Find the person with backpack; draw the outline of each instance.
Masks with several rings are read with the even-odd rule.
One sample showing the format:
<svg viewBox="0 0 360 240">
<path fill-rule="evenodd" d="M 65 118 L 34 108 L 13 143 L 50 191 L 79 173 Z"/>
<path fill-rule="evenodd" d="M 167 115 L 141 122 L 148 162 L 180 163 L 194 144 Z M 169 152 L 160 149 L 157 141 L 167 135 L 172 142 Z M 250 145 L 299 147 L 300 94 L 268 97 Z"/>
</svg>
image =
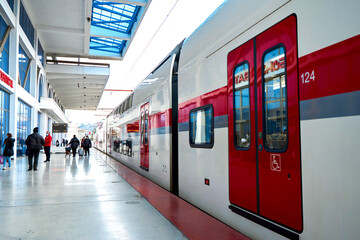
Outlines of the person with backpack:
<svg viewBox="0 0 360 240">
<path fill-rule="evenodd" d="M 28 171 L 35 170 L 33 171 L 37 171 L 38 161 L 39 153 L 45 143 L 45 141 L 43 137 L 37 132 L 39 131 L 38 127 L 36 127 L 33 129 L 33 133 L 28 136 L 25 142 L 29 151 L 28 157 L 28 161 L 29 165 Z M 34 164 L 32 160 L 34 156 Z"/>
<path fill-rule="evenodd" d="M 91 141 L 88 136 L 87 134 L 86 136 L 83 142 L 82 141 L 82 146 L 85 152 L 85 156 L 90 155 L 89 150 L 92 146 Z"/>
<path fill-rule="evenodd" d="M 3 170 L 6 170 L 6 164 L 8 161 L 8 168 L 12 167 L 11 166 L 11 161 L 10 157 L 14 155 L 14 148 L 13 150 L 15 139 L 12 138 L 12 134 L 11 133 L 7 133 L 7 137 L 4 141 L 4 145 L 3 158 L 4 156 L 3 165 Z"/>
<path fill-rule="evenodd" d="M 77 148 L 80 144 L 80 142 L 78 138 L 77 139 L 76 135 L 73 135 L 73 137 L 69 143 L 69 144 L 72 149 L 73 157 L 75 157 Z"/>
</svg>

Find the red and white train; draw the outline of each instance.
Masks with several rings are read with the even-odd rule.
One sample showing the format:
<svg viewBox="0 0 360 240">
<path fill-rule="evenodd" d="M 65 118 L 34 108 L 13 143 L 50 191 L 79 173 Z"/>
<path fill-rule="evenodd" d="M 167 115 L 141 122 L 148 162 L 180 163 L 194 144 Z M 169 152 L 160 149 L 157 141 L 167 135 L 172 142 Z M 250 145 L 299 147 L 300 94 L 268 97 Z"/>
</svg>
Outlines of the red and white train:
<svg viewBox="0 0 360 240">
<path fill-rule="evenodd" d="M 360 136 L 360 83 L 357 73 L 360 68 L 360 0 L 333 1 L 317 0 L 261 0 L 255 1 L 227 0 L 188 38 L 176 47 L 152 73 L 138 85 L 131 95 L 112 112 L 96 134 L 102 143 L 99 148 L 119 161 L 199 208 L 248 236 L 257 239 L 278 239 L 283 237 L 295 239 L 358 239 L 360 235 Z"/>
</svg>

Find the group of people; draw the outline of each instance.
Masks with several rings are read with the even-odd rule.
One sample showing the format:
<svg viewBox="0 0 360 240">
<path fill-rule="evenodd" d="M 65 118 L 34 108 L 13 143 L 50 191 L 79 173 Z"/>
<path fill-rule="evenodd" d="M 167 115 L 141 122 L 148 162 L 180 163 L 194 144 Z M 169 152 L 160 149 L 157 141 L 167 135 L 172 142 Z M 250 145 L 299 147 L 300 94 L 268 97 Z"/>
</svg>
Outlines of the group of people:
<svg viewBox="0 0 360 240">
<path fill-rule="evenodd" d="M 49 131 L 47 131 L 45 139 L 40 135 L 38 127 L 33 128 L 33 133 L 28 136 L 25 142 L 26 146 L 27 146 L 26 153 L 28 156 L 28 162 L 29 166 L 28 171 L 33 171 L 31 170 L 37 171 L 39 154 L 41 149 L 44 147 L 44 151 L 46 156 L 45 162 L 50 162 L 50 150 L 51 146 L 52 138 Z M 14 145 L 15 139 L 13 139 L 11 133 L 7 133 L 7 137 L 4 141 L 3 160 L 3 170 L 6 170 L 6 164 L 8 164 L 8 168 L 12 167 L 11 166 L 11 158 L 14 154 Z M 85 156 L 90 155 L 89 149 L 91 148 L 91 141 L 88 136 L 83 138 L 80 145 L 80 141 L 76 137 L 76 135 L 74 135 L 69 144 L 72 149 L 74 158 L 78 147 L 81 146 L 84 150 Z"/>
<path fill-rule="evenodd" d="M 91 141 L 87 135 L 81 139 L 81 144 L 78 138 L 77 138 L 75 134 L 71 140 L 70 140 L 69 144 L 72 150 L 73 157 L 75 157 L 77 150 L 78 146 L 79 146 L 84 149 L 85 155 L 85 156 L 90 155 L 90 153 L 89 151 L 92 146 Z"/>
</svg>

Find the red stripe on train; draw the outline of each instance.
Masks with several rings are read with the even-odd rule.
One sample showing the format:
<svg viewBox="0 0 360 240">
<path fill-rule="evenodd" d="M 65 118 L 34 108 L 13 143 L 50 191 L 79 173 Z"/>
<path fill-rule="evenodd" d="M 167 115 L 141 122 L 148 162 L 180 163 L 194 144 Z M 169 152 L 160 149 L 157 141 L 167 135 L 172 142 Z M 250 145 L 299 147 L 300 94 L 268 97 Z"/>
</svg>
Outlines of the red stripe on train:
<svg viewBox="0 0 360 240">
<path fill-rule="evenodd" d="M 360 90 L 360 81 L 353 81 L 357 76 L 357 63 L 360 58 L 360 35 L 356 36 L 299 58 L 299 81 L 300 101 L 301 101 Z M 179 123 L 189 122 L 189 114 L 190 110 L 207 104 L 213 104 L 214 108 L 214 116 L 227 115 L 227 86 L 225 86 L 187 101 L 183 103 L 179 103 Z"/>
<path fill-rule="evenodd" d="M 360 90 L 360 81 L 357 81 L 358 75 L 358 64 L 360 57 L 360 35 L 348 39 L 299 58 L 299 81 L 300 101 L 340 94 Z"/>
<path fill-rule="evenodd" d="M 167 110 L 160 112 L 154 114 L 149 116 L 150 123 L 149 125 L 149 129 L 154 129 L 163 127 L 172 126 L 172 109 L 167 109 Z M 127 123 L 127 132 L 140 132 L 140 120 L 138 120 L 136 121 L 131 123 Z"/>
<path fill-rule="evenodd" d="M 162 112 L 159 112 L 155 114 L 149 116 L 150 120 L 149 130 L 150 129 L 160 128 L 163 127 L 172 126 L 172 109 L 168 109 Z"/>
<path fill-rule="evenodd" d="M 187 101 L 183 103 L 179 104 L 179 110 L 178 114 L 179 118 L 179 123 L 189 122 L 189 116 L 190 110 L 191 110 L 198 107 L 209 104 L 212 104 L 214 109 L 214 117 L 218 116 L 227 115 L 227 86 L 225 86 L 195 98 Z"/>
</svg>

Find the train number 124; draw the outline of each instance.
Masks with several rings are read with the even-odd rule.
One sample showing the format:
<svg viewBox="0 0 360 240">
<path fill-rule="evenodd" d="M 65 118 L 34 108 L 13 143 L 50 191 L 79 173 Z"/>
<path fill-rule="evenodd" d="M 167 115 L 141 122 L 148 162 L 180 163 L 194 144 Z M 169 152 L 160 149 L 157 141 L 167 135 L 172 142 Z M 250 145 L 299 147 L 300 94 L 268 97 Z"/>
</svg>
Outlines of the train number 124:
<svg viewBox="0 0 360 240">
<path fill-rule="evenodd" d="M 315 81 L 315 72 L 313 69 L 313 72 L 312 70 L 310 74 L 310 72 L 306 72 L 301 74 L 301 80 L 303 84 L 310 83 L 311 81 Z"/>
</svg>

